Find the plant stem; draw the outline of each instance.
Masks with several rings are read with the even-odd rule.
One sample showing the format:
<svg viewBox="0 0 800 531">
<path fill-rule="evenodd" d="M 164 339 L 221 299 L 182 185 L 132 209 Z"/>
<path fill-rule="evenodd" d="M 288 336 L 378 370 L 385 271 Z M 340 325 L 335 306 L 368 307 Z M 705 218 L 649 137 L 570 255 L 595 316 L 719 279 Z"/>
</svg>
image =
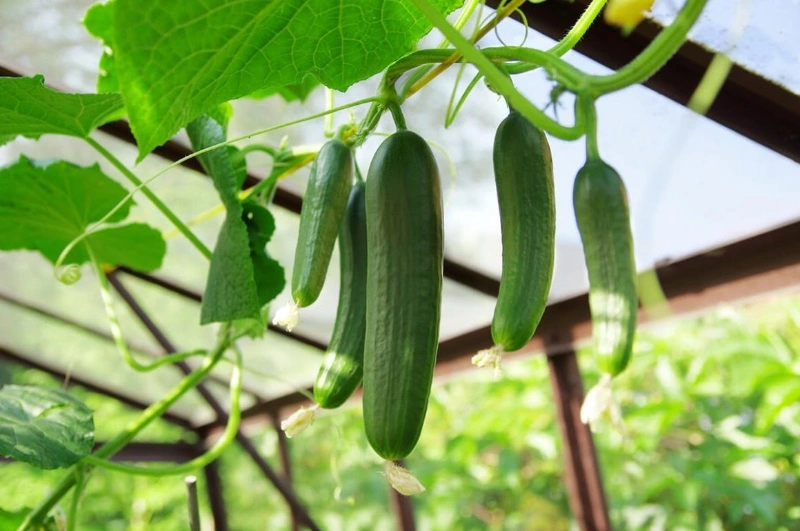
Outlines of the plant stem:
<svg viewBox="0 0 800 531">
<path fill-rule="evenodd" d="M 670 57 L 680 48 L 689 32 L 699 17 L 708 0 L 688 0 L 679 13 L 673 23 L 663 30 L 659 34 L 640 54 L 624 67 L 612 74 L 601 76 L 588 76 L 586 80 L 588 91 L 597 96 L 609 93 L 646 80 L 665 64 Z"/>
<path fill-rule="evenodd" d="M 87 137 L 85 140 L 97 151 L 113 165 L 156 206 L 159 211 L 172 222 L 176 229 L 180 231 L 194 246 L 203 256 L 210 260 L 212 253 L 199 239 L 165 203 L 156 195 L 134 174 L 118 159 L 93 138 Z"/>
<path fill-rule="evenodd" d="M 222 338 L 209 354 L 200 368 L 186 376 L 179 384 L 160 400 L 143 411 L 139 418 L 97 450 L 93 455 L 102 458 L 107 458 L 116 453 L 152 422 L 163 415 L 171 406 L 187 392 L 197 386 L 212 370 L 222 358 L 224 353 L 231 344 L 231 339 L 229 335 L 230 325 L 225 323 L 221 334 Z M 56 485 L 51 493 L 34 509 L 28 514 L 17 531 L 24 531 L 33 529 L 33 525 L 40 523 L 47 514 L 58 502 L 76 483 L 78 479 L 77 468 L 80 464 L 70 469 L 69 473 Z"/>
<path fill-rule="evenodd" d="M 236 362 L 233 368 L 230 385 L 230 412 L 223 436 L 205 453 L 187 462 L 177 465 L 172 465 L 145 467 L 113 462 L 95 455 L 85 456 L 84 461 L 90 465 L 96 466 L 123 473 L 156 477 L 187 474 L 195 470 L 203 468 L 218 458 L 227 447 L 234 441 L 240 424 L 241 414 L 240 400 L 242 387 L 242 370 L 243 358 L 241 353 L 234 345 L 233 349 L 236 355 Z"/>
<path fill-rule="evenodd" d="M 388 104 L 389 109 L 398 131 L 402 131 L 407 129 L 407 127 L 405 119 L 399 104 L 393 101 Z"/>
<path fill-rule="evenodd" d="M 113 299 L 106 274 L 96 258 L 90 247 L 86 244 L 86 249 L 98 278 L 100 286 L 101 295 L 114 342 L 128 366 L 139 372 L 150 372 L 164 365 L 183 361 L 191 357 L 205 354 L 205 351 L 197 350 L 175 353 L 161 357 L 148 364 L 142 364 L 135 359 L 125 340 L 118 317 L 114 308 Z"/>
<path fill-rule="evenodd" d="M 584 117 L 586 125 L 586 147 L 588 160 L 600 160 L 600 156 L 597 136 L 597 118 L 595 102 L 587 97 L 580 97 L 577 105 L 577 109 Z"/>
<path fill-rule="evenodd" d="M 438 66 L 427 72 L 419 79 L 410 78 L 404 85 L 401 93 L 405 99 L 417 92 L 452 65 L 463 55 L 459 52 L 453 52 L 448 58 L 441 62 Z M 524 4 L 528 0 L 514 0 L 497 12 L 495 17 L 487 24 L 479 30 L 471 40 L 473 43 L 478 41 L 494 28 L 505 18 L 512 14 L 520 5 Z M 453 29 L 460 32 L 461 27 L 454 24 Z"/>
<path fill-rule="evenodd" d="M 587 7 L 573 26 L 564 37 L 558 43 L 548 50 L 549 53 L 560 57 L 573 48 L 585 34 L 605 5 L 608 0 L 593 0 Z"/>
</svg>

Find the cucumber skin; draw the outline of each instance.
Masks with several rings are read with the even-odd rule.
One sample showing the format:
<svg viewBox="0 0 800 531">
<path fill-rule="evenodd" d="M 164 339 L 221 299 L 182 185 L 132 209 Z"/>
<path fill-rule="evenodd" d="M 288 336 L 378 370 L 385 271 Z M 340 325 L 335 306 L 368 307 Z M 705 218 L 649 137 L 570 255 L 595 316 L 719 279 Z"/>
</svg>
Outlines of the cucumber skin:
<svg viewBox="0 0 800 531">
<path fill-rule="evenodd" d="M 492 336 L 494 343 L 509 352 L 521 349 L 530 341 L 545 310 L 553 276 L 555 251 L 555 203 L 551 153 L 545 134 L 517 112 L 512 112 L 501 123 L 496 132 L 493 155 L 495 178 L 501 220 L 502 248 L 502 273 L 498 297 L 492 323 Z"/>
<path fill-rule="evenodd" d="M 625 369 L 630 359 L 637 319 L 638 300 L 636 284 L 637 280 L 627 196 L 624 184 L 617 172 L 610 166 L 599 160 L 591 160 L 577 173 L 573 194 L 574 209 L 583 245 L 590 284 L 589 301 L 592 318 L 596 361 L 600 370 L 614 377 Z"/>
<path fill-rule="evenodd" d="M 362 380 L 366 317 L 367 240 L 366 232 L 365 184 L 359 180 L 354 186 L 350 194 L 344 219 L 339 232 L 340 276 L 340 289 L 337 312 L 334 328 L 330 342 L 314 386 L 314 399 L 322 408 L 331 409 L 339 407 L 351 396 Z"/>
<path fill-rule="evenodd" d="M 367 294 L 367 321 L 364 356 L 363 411 L 366 435 L 371 446 L 382 458 L 393 460 L 403 459 L 412 451 L 419 439 L 427 410 L 438 346 L 441 303 L 443 257 L 442 199 L 438 169 L 430 148 L 421 137 L 411 131 L 400 131 L 385 140 L 377 151 L 369 168 L 366 191 L 368 257 Z"/>
<path fill-rule="evenodd" d="M 292 298 L 299 307 L 309 306 L 318 298 L 324 283 L 339 228 L 343 219 L 353 177 L 353 158 L 351 149 L 341 140 L 335 139 L 326 143 L 320 150 L 311 168 L 311 174 L 302 207 L 292 277 Z"/>
</svg>

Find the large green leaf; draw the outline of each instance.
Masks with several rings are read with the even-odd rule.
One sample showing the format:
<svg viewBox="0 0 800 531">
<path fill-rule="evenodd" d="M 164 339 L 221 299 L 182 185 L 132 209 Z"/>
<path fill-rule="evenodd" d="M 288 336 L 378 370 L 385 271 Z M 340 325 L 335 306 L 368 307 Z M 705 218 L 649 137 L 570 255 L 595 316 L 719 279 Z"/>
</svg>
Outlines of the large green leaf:
<svg viewBox="0 0 800 531">
<path fill-rule="evenodd" d="M 72 94 L 59 92 L 46 87 L 42 76 L 16 78 L 0 76 L 0 145 L 20 135 L 37 139 L 44 134 L 59 134 L 86 138 L 93 129 L 114 119 L 122 108 L 122 98 L 117 94 Z"/>
<path fill-rule="evenodd" d="M 0 250 L 30 249 L 38 251 L 53 264 L 69 243 L 83 232 L 89 224 L 98 220 L 126 197 L 127 193 L 123 187 L 102 173 L 98 165 L 83 167 L 64 161 L 34 161 L 23 156 L 15 163 L 0 169 Z M 91 234 L 85 241 L 102 264 L 125 265 L 141 271 L 151 271 L 159 268 L 166 250 L 165 242 L 158 231 L 145 225 L 138 223 L 105 228 Z M 89 259 L 85 245 L 78 245 L 67 257 L 66 263 L 84 264 Z M 129 200 L 107 221 L 119 222 L 127 217 L 131 204 Z"/>
<path fill-rule="evenodd" d="M 262 320 L 261 308 L 281 291 L 285 282 L 283 270 L 279 265 L 266 255 L 264 249 L 274 230 L 274 221 L 270 213 L 261 206 L 249 204 L 245 210 L 238 197 L 243 169 L 234 159 L 234 149 L 226 146 L 199 155 L 199 159 L 205 170 L 210 175 L 226 209 L 226 218 L 220 231 L 211 261 L 201 309 L 201 324 L 251 318 Z M 198 150 L 224 142 L 226 135 L 224 119 L 216 116 L 201 115 L 186 127 L 193 149 Z"/>
<path fill-rule="evenodd" d="M 340 91 L 378 72 L 410 50 L 431 26 L 408 0 L 264 0 L 257 1 L 221 0 L 213 2 L 167 2 L 152 0 L 116 0 L 113 15 L 115 68 L 141 157 L 164 142 L 195 117 L 222 102 L 245 96 L 259 90 L 274 90 L 289 85 L 308 83 L 307 76 Z M 440 11 L 449 12 L 459 6 L 462 0 L 431 0 Z"/>
<path fill-rule="evenodd" d="M 92 411 L 82 402 L 60 389 L 9 385 L 0 389 L 0 454 L 45 469 L 69 467 L 90 453 L 94 442 L 94 427 Z"/>
</svg>

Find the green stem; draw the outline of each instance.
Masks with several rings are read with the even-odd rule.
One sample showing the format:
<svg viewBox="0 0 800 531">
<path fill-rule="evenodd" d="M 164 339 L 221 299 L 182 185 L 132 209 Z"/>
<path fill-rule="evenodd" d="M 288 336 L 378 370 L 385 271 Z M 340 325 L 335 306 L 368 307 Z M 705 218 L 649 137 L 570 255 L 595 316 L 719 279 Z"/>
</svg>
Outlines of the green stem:
<svg viewBox="0 0 800 531">
<path fill-rule="evenodd" d="M 388 106 L 395 124 L 398 131 L 402 131 L 407 129 L 406 121 L 399 104 L 393 101 L 388 104 Z"/>
<path fill-rule="evenodd" d="M 601 160 L 599 151 L 597 129 L 597 118 L 595 102 L 587 97 L 580 97 L 577 103 L 577 109 L 584 117 L 586 125 L 586 140 L 587 160 Z"/>
<path fill-rule="evenodd" d="M 482 6 L 484 2 L 481 0 L 470 0 L 464 8 L 453 25 L 457 30 L 461 30 L 472 15 L 478 6 Z M 409 89 L 426 75 L 433 67 L 426 64 L 424 68 L 419 68 L 412 73 L 404 83 L 400 93 L 405 97 Z M 449 43 L 448 39 L 443 38 L 440 42 L 437 48 L 444 49 Z"/>
<path fill-rule="evenodd" d="M 232 372 L 230 386 L 230 411 L 228 421 L 223 436 L 205 453 L 185 463 L 174 465 L 144 467 L 114 462 L 92 455 L 87 456 L 83 459 L 88 464 L 127 474 L 157 477 L 186 474 L 206 466 L 218 458 L 222 453 L 235 439 L 240 424 L 241 416 L 240 400 L 242 388 L 242 372 L 243 358 L 239 349 L 234 346 L 235 357 L 236 361 Z"/>
<path fill-rule="evenodd" d="M 264 152 L 273 158 L 277 155 L 277 150 L 271 147 L 263 144 L 250 144 L 239 149 L 239 154 L 243 157 L 252 152 Z"/>
<path fill-rule="evenodd" d="M 457 30 L 451 26 L 443 15 L 427 0 L 410 0 L 425 17 L 450 40 L 463 56 L 467 60 L 474 64 L 496 91 L 502 94 L 512 106 L 532 122 L 559 138 L 570 140 L 579 138 L 583 132 L 574 127 L 567 127 L 554 121 L 548 117 L 516 89 L 510 79 L 493 63 L 466 38 Z"/>
<path fill-rule="evenodd" d="M 586 80 L 588 90 L 593 94 L 598 96 L 619 90 L 631 85 L 643 82 L 659 70 L 680 47 L 691 29 L 699 17 L 708 0 L 688 0 L 672 24 L 663 30 L 659 34 L 638 56 L 625 66 L 613 74 L 588 76 Z"/>
<path fill-rule="evenodd" d="M 221 359 L 231 343 L 229 336 L 230 325 L 226 323 L 223 327 L 220 341 L 209 354 L 200 368 L 186 376 L 179 384 L 160 400 L 143 411 L 139 418 L 107 442 L 94 453 L 94 457 L 107 458 L 116 453 L 152 422 L 163 415 L 169 408 L 187 392 L 195 387 L 206 378 Z M 33 529 L 33 525 L 40 523 L 49 512 L 58 502 L 77 482 L 76 466 L 72 468 L 66 476 L 58 483 L 47 497 L 34 509 L 27 516 L 17 530 L 22 531 Z"/>
<path fill-rule="evenodd" d="M 164 365 L 180 362 L 194 356 L 206 354 L 204 350 L 198 350 L 176 353 L 161 357 L 148 364 L 142 364 L 135 359 L 124 337 L 119 320 L 114 307 L 113 298 L 106 274 L 97 260 L 91 249 L 87 244 L 86 249 L 99 281 L 101 295 L 115 344 L 128 366 L 139 372 L 150 372 Z"/>
<path fill-rule="evenodd" d="M 566 35 L 558 43 L 548 50 L 548 53 L 561 57 L 575 46 L 585 34 L 605 5 L 608 0 L 592 0 L 592 1 Z"/>
<path fill-rule="evenodd" d="M 77 517 L 80 500 L 86 481 L 86 475 L 84 472 L 84 468 L 81 464 L 76 467 L 76 484 L 74 488 L 67 518 L 67 531 L 75 531 L 77 528 Z"/>
<path fill-rule="evenodd" d="M 324 134 L 327 138 L 331 138 L 334 134 L 333 113 L 325 115 L 324 124 Z M 325 109 L 330 110 L 334 108 L 335 104 L 335 95 L 333 90 L 325 86 Z"/>
<path fill-rule="evenodd" d="M 237 142 L 278 130 L 287 127 L 324 117 L 329 114 L 366 104 L 376 102 L 378 98 L 372 97 L 362 99 L 298 119 L 248 133 L 244 135 L 230 139 L 218 144 L 212 145 L 200 150 L 194 152 L 174 162 L 148 179 L 144 184 L 148 184 L 173 168 L 181 165 L 187 161 L 207 152 L 214 150 L 227 145 L 231 145 Z"/>
<path fill-rule="evenodd" d="M 210 260 L 212 253 L 169 207 L 157 196 L 134 174 L 112 154 L 93 138 L 87 137 L 85 140 L 97 151 L 113 165 L 139 190 L 151 201 L 162 214 L 170 220 L 177 230 L 181 232 L 194 246 L 203 256 Z"/>
<path fill-rule="evenodd" d="M 728 76 L 733 65 L 733 61 L 724 54 L 717 53 L 713 58 L 698 86 L 693 93 L 687 105 L 692 110 L 702 115 L 706 114 L 718 95 Z"/>
</svg>

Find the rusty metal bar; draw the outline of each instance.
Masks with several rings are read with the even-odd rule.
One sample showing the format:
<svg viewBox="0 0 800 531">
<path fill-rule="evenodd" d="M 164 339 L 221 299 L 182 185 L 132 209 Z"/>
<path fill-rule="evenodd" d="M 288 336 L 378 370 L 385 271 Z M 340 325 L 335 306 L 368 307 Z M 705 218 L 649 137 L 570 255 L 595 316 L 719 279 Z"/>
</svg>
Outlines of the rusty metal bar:
<svg viewBox="0 0 800 531">
<path fill-rule="evenodd" d="M 110 389 L 74 374 L 67 374 L 63 369 L 35 360 L 30 357 L 0 345 L 0 360 L 5 360 L 12 363 L 41 371 L 51 375 L 65 382 L 69 385 L 78 385 L 91 391 L 105 395 L 131 407 L 142 410 L 148 408 L 150 404 Z M 192 423 L 187 419 L 174 413 L 168 412 L 161 417 L 166 421 L 189 430 L 194 430 Z"/>
<path fill-rule="evenodd" d="M 288 444 L 288 440 L 280 425 L 280 419 L 277 413 L 274 411 L 271 417 L 272 424 L 278 439 L 278 447 L 282 471 L 283 476 L 287 483 L 291 484 L 292 480 L 291 461 Z M 294 510 L 291 510 L 292 527 L 292 531 L 299 531 L 299 519 Z"/>
<path fill-rule="evenodd" d="M 243 433 L 241 428 L 237 431 L 236 439 L 277 489 L 289 505 L 308 526 L 312 530 L 319 529 L 313 521 L 305 508 L 300 502 L 290 485 L 286 484 L 261 457 L 257 450 Z M 176 347 L 172 344 L 116 276 L 112 274 L 109 278 L 110 283 L 151 334 L 167 353 L 176 352 Z M 227 424 L 228 416 L 220 404 L 204 384 L 200 382 L 196 389 L 216 414 L 217 422 L 221 424 Z M 183 373 L 188 374 L 193 370 L 185 363 L 176 363 Z"/>
<path fill-rule="evenodd" d="M 229 529 L 224 499 L 224 493 L 222 480 L 219 471 L 219 461 L 214 461 L 204 468 L 204 473 L 206 481 L 206 488 L 214 523 L 214 527 L 215 531 L 227 531 Z"/>
<path fill-rule="evenodd" d="M 560 355 L 547 356 L 554 398 L 558 411 L 558 419 L 563 441 L 567 481 L 572 512 L 582 531 L 606 531 L 610 528 L 604 491 L 591 431 L 580 419 L 580 409 L 584 398 L 583 387 L 576 356 L 574 350 Z"/>
<path fill-rule="evenodd" d="M 725 83 L 706 117 L 796 162 L 800 162 L 800 97 L 787 89 L 741 67 L 734 65 Z M 590 28 L 574 50 L 612 69 L 618 69 L 629 62 L 645 48 L 663 28 L 649 19 L 640 24 L 631 34 L 626 36 L 618 29 L 605 24 L 601 18 Z M 660 71 L 642 84 L 681 105 L 686 105 L 714 54 L 694 42 L 687 41 Z M 573 2 L 524 3 L 520 8 L 531 28 L 555 40 L 561 39 L 573 25 L 590 1 L 578 0 Z M 494 7 L 499 0 L 490 0 L 486 3 Z"/>
</svg>

